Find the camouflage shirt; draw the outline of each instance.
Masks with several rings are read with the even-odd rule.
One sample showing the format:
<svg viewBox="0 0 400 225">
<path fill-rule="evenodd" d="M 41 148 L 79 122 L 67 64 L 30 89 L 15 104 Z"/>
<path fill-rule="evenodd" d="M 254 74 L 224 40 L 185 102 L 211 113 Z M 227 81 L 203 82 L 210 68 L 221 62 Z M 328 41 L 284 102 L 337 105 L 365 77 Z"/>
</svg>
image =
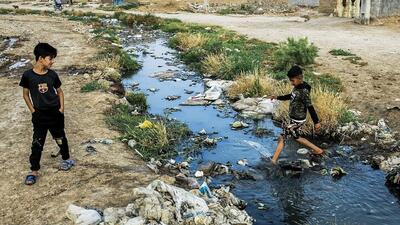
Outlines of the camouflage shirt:
<svg viewBox="0 0 400 225">
<path fill-rule="evenodd" d="M 289 111 L 289 116 L 291 119 L 298 120 L 306 120 L 307 110 L 309 110 L 314 123 L 318 123 L 319 121 L 317 114 L 316 114 L 313 106 L 311 101 L 310 94 L 311 87 L 308 83 L 304 82 L 303 83 L 293 88 L 292 93 L 284 96 L 280 96 L 279 95 L 278 100 L 290 100 Z"/>
</svg>

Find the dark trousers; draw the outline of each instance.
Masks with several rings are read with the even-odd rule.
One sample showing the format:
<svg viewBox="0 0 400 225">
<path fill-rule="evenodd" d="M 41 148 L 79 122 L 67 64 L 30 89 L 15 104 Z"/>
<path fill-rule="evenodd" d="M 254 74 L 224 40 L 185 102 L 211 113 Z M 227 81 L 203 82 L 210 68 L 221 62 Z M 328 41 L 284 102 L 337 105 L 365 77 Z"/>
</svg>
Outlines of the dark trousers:
<svg viewBox="0 0 400 225">
<path fill-rule="evenodd" d="M 47 131 L 49 131 L 59 147 L 61 155 L 63 160 L 69 159 L 69 149 L 67 140 L 64 129 L 64 115 L 57 109 L 52 109 L 48 110 L 37 110 L 32 114 L 33 132 L 33 138 L 31 150 L 32 150 L 30 157 L 31 170 L 36 171 L 40 169 L 40 161 L 47 134 Z"/>
</svg>

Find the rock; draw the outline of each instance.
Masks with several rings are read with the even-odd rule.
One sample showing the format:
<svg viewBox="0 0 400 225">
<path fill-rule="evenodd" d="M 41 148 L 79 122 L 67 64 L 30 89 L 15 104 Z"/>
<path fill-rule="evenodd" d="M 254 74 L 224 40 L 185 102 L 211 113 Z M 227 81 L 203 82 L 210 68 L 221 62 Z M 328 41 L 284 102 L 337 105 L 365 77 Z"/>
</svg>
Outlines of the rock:
<svg viewBox="0 0 400 225">
<path fill-rule="evenodd" d="M 115 101 L 115 102 L 116 105 L 121 104 L 126 105 L 130 104 L 129 103 L 125 97 L 122 98 L 118 99 Z"/>
<path fill-rule="evenodd" d="M 103 212 L 104 221 L 105 225 L 117 225 L 121 218 L 125 216 L 125 208 L 106 208 Z"/>
<path fill-rule="evenodd" d="M 128 146 L 133 149 L 134 149 L 137 144 L 137 143 L 134 139 L 130 139 L 128 142 Z"/>
<path fill-rule="evenodd" d="M 305 148 L 301 148 L 297 150 L 297 153 L 301 155 L 305 155 L 309 153 L 309 150 Z"/>
<path fill-rule="evenodd" d="M 157 88 L 151 88 L 147 89 L 147 90 L 154 93 L 160 90 Z"/>
<path fill-rule="evenodd" d="M 386 176 L 386 184 L 391 185 L 389 186 L 394 186 L 398 188 L 400 188 L 400 167 L 396 168 L 395 168 L 388 172 Z"/>
<path fill-rule="evenodd" d="M 139 216 L 139 217 L 132 218 L 127 221 L 128 222 L 123 223 L 123 225 L 144 225 L 146 224 L 146 220 L 143 218 Z"/>
<path fill-rule="evenodd" d="M 242 114 L 252 118 L 259 118 L 273 113 L 275 108 L 275 103 L 269 99 L 257 98 L 243 98 L 239 100 L 232 104 L 233 109 L 240 112 Z"/>
<path fill-rule="evenodd" d="M 224 105 L 225 104 L 224 100 L 220 99 L 215 100 L 212 104 L 213 105 Z"/>
<path fill-rule="evenodd" d="M 330 175 L 335 178 L 339 178 L 344 175 L 347 175 L 347 172 L 342 169 L 341 167 L 337 166 L 333 168 L 330 171 Z"/>
<path fill-rule="evenodd" d="M 194 92 L 195 91 L 184 89 L 185 94 L 193 94 Z"/>
<path fill-rule="evenodd" d="M 81 207 L 71 204 L 68 208 L 66 213 L 67 217 L 71 220 L 77 225 L 95 225 L 99 224 L 102 220 L 101 216 L 100 215 L 96 210 L 90 209 L 85 209 Z"/>
<path fill-rule="evenodd" d="M 238 160 L 237 164 L 239 165 L 246 166 L 248 165 L 248 163 L 247 159 L 242 159 Z"/>
<path fill-rule="evenodd" d="M 182 96 L 174 95 L 169 95 L 171 96 L 167 96 L 165 99 L 169 101 L 173 101 L 178 99 Z"/>
<path fill-rule="evenodd" d="M 202 171 L 196 171 L 195 173 L 195 177 L 199 177 L 197 178 L 202 177 L 204 176 L 204 172 Z"/>
<path fill-rule="evenodd" d="M 153 77 L 157 78 L 162 81 L 165 80 L 173 80 L 176 76 L 177 75 L 173 72 L 169 71 L 162 71 L 164 72 L 159 72 L 152 75 L 150 76 Z"/>
<path fill-rule="evenodd" d="M 231 127 L 234 129 L 248 128 L 246 127 L 250 126 L 248 124 L 241 121 L 234 121 L 236 122 L 232 123 Z"/>
<path fill-rule="evenodd" d="M 265 13 L 265 10 L 264 9 L 260 7 L 261 8 L 257 8 L 254 12 L 254 14 L 259 15 L 261 15 Z"/>
<path fill-rule="evenodd" d="M 309 168 L 313 167 L 308 159 L 300 159 L 299 161 L 301 162 L 301 166 L 304 168 Z"/>
<path fill-rule="evenodd" d="M 196 106 L 209 105 L 210 103 L 210 102 L 204 99 L 204 95 L 195 95 L 197 96 L 192 96 L 188 98 L 185 102 L 184 102 L 179 105 L 186 106 Z"/>
<path fill-rule="evenodd" d="M 212 86 L 211 88 L 207 90 L 204 94 L 205 96 L 204 98 L 205 100 L 214 101 L 220 98 L 222 94 L 222 89 L 216 86 Z"/>
<path fill-rule="evenodd" d="M 219 175 L 228 174 L 230 170 L 228 166 L 218 163 L 211 161 L 204 165 L 201 165 L 199 168 L 200 171 L 204 172 L 204 175 L 209 176 L 214 176 Z"/>
<path fill-rule="evenodd" d="M 400 167 L 400 156 L 398 155 L 394 155 L 387 158 L 387 159 L 382 161 L 380 164 L 380 168 L 385 171 L 389 171 L 392 170 L 397 167 Z"/>
<path fill-rule="evenodd" d="M 222 80 L 218 80 L 204 79 L 206 87 L 210 88 L 215 87 L 222 90 L 224 92 L 226 91 L 233 85 L 234 81 Z"/>
</svg>

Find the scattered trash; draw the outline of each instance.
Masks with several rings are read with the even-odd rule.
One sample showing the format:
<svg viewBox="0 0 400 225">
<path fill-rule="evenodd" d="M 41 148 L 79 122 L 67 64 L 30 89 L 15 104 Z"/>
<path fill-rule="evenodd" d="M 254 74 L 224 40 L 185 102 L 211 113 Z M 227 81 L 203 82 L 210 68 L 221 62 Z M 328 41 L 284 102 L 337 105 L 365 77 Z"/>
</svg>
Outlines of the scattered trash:
<svg viewBox="0 0 400 225">
<path fill-rule="evenodd" d="M 241 121 L 234 121 L 236 122 L 232 123 L 231 127 L 233 128 L 231 129 L 237 129 L 246 128 L 250 126 L 248 124 Z"/>
<path fill-rule="evenodd" d="M 84 225 L 95 225 L 99 224 L 102 220 L 102 218 L 100 214 L 95 210 L 91 209 L 86 209 L 72 204 L 70 205 L 69 205 L 66 213 L 67 217 L 75 223 L 73 224 Z"/>
<path fill-rule="evenodd" d="M 20 68 L 25 67 L 28 62 L 30 62 L 30 60 L 28 59 L 21 59 L 21 60 L 15 63 L 10 66 L 9 65 L 9 70 L 11 70 Z"/>
<path fill-rule="evenodd" d="M 202 143 L 207 146 L 215 146 L 217 144 L 218 140 L 219 139 L 213 138 L 211 138 L 207 137 Z"/>
<path fill-rule="evenodd" d="M 204 176 L 204 172 L 202 171 L 196 171 L 195 173 L 195 177 L 199 177 L 197 178 L 202 177 Z"/>
<path fill-rule="evenodd" d="M 309 150 L 305 148 L 301 148 L 297 150 L 297 153 L 301 155 L 305 155 L 309 153 Z"/>
<path fill-rule="evenodd" d="M 209 176 L 215 176 L 220 175 L 227 174 L 231 171 L 230 170 L 229 166 L 211 161 L 204 165 L 201 165 L 198 169 L 204 173 L 204 175 Z"/>
<path fill-rule="evenodd" d="M 338 178 L 344 175 L 347 175 L 347 172 L 342 169 L 341 167 L 337 166 L 333 168 L 330 171 L 330 175 L 335 178 Z"/>
<path fill-rule="evenodd" d="M 260 210 L 267 210 L 268 209 L 264 203 L 262 203 L 258 202 L 257 205 L 257 209 Z"/>
<path fill-rule="evenodd" d="M 95 139 L 91 139 L 84 143 L 82 144 L 95 144 L 99 143 L 107 145 L 110 145 L 114 143 L 113 140 L 109 139 L 99 138 L 93 138 Z"/>
<path fill-rule="evenodd" d="M 207 133 L 205 129 L 203 129 L 199 131 L 198 134 L 203 135 L 207 135 Z"/>
<path fill-rule="evenodd" d="M 87 152 L 91 154 L 93 154 L 97 153 L 97 151 L 95 147 L 91 145 L 87 145 L 85 149 L 86 151 Z"/>
<path fill-rule="evenodd" d="M 242 159 L 238 160 L 237 164 L 239 165 L 246 166 L 248 165 L 248 163 L 247 159 Z"/>
<path fill-rule="evenodd" d="M 174 95 L 169 95 L 171 96 L 167 96 L 165 99 L 169 101 L 173 101 L 178 99 L 182 96 Z"/>
<path fill-rule="evenodd" d="M 204 98 L 205 100 L 214 101 L 220 98 L 222 94 L 222 89 L 216 86 L 212 86 L 211 88 L 207 90 L 204 94 L 205 96 Z"/>
<path fill-rule="evenodd" d="M 137 144 L 137 143 L 134 139 L 130 139 L 128 142 L 128 146 L 133 149 L 134 149 Z"/>
<path fill-rule="evenodd" d="M 320 169 L 320 174 L 324 176 L 328 174 L 328 170 L 324 168 L 321 170 Z"/>
<path fill-rule="evenodd" d="M 213 198 L 213 196 L 210 189 L 205 181 L 204 181 L 200 187 L 199 190 L 200 193 L 204 195 L 207 195 L 208 198 Z"/>
</svg>

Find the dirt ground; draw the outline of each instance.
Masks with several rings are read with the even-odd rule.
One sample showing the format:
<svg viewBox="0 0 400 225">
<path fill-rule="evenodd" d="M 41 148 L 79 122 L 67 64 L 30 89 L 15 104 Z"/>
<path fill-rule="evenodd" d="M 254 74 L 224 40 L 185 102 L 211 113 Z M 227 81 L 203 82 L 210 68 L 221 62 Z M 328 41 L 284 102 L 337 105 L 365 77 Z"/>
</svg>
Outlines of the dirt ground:
<svg viewBox="0 0 400 225">
<path fill-rule="evenodd" d="M 116 97 L 112 94 L 96 92 L 82 94 L 79 89 L 86 80 L 81 76 L 70 76 L 63 72 L 59 73 L 63 83 L 62 87 L 65 93 L 65 105 L 66 131 L 73 158 L 77 160 L 77 166 L 68 172 L 60 172 L 57 168 L 60 159 L 50 158 L 50 153 L 58 148 L 49 134 L 46 142 L 45 149 L 42 155 L 40 177 L 35 185 L 27 186 L 22 183 L 29 170 L 29 158 L 32 131 L 31 116 L 22 98 L 22 90 L 18 85 L 21 74 L 19 70 L 14 77 L 0 77 L 0 135 L 1 139 L 0 146 L 0 198 L 2 202 L 0 209 L 0 224 L 4 225 L 17 224 L 30 224 L 34 225 L 55 224 L 68 224 L 72 223 L 64 216 L 67 206 L 72 203 L 103 208 L 107 206 L 123 206 L 128 204 L 131 190 L 135 187 L 147 184 L 156 178 L 147 168 L 142 160 L 136 157 L 123 143 L 116 141 L 111 145 L 96 144 L 97 154 L 88 154 L 81 143 L 94 138 L 113 138 L 118 136 L 117 132 L 109 130 L 104 121 L 104 116 L 103 112 Z M 14 49 L 10 53 L 24 56 L 31 55 L 33 46 L 39 41 L 48 42 L 57 47 L 60 54 L 56 59 L 54 70 L 61 71 L 66 67 L 74 65 L 81 66 L 86 64 L 90 58 L 96 53 L 96 49 L 88 44 L 86 36 L 75 31 L 80 25 L 63 19 L 35 16 L 17 16 L 1 15 L 0 20 L 0 35 L 7 36 L 26 36 L 26 40 L 20 43 L 20 47 Z"/>
</svg>

